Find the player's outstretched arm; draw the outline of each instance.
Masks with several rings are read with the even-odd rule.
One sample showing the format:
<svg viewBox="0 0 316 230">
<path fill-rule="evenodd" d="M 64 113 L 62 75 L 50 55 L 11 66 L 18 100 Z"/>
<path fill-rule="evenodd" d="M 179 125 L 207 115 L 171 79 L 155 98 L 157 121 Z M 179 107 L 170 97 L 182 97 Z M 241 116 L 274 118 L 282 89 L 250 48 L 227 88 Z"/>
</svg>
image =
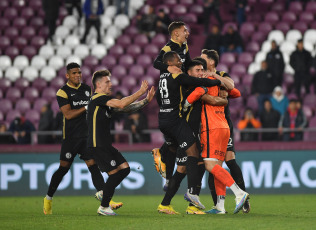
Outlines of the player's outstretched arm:
<svg viewBox="0 0 316 230">
<path fill-rule="evenodd" d="M 177 80 L 178 80 L 181 85 L 194 86 L 203 86 L 207 87 L 218 86 L 222 85 L 222 82 L 219 80 L 215 80 L 204 78 L 198 78 L 190 76 L 186 74 L 183 73 L 178 75 L 176 74 L 171 75 Z"/>
<path fill-rule="evenodd" d="M 202 96 L 201 99 L 202 100 L 208 104 L 209 104 L 213 106 L 224 106 L 228 104 L 228 100 L 225 98 L 217 96 L 213 96 L 206 94 Z"/>
<path fill-rule="evenodd" d="M 146 98 L 140 101 L 136 102 L 133 103 L 129 105 L 122 109 L 116 108 L 114 108 L 114 112 L 127 113 L 132 113 L 137 111 L 141 109 L 145 106 L 150 102 L 151 102 L 155 94 L 155 90 L 153 86 L 152 86 L 150 90 L 148 92 Z"/>
<path fill-rule="evenodd" d="M 106 105 L 113 108 L 117 108 L 122 109 L 129 105 L 135 101 L 140 97 L 147 91 L 148 87 L 148 82 L 145 80 L 144 82 L 143 80 L 140 88 L 138 91 L 131 95 L 123 98 L 119 100 L 120 99 L 112 99 L 108 101 L 107 101 Z"/>
<path fill-rule="evenodd" d="M 87 108 L 83 107 L 79 109 L 71 109 L 71 108 L 70 104 L 65 104 L 67 105 L 62 106 L 60 109 L 64 116 L 67 120 L 73 119 L 79 116 L 87 110 L 85 109 Z"/>
<path fill-rule="evenodd" d="M 234 82 L 231 78 L 227 77 L 223 77 L 215 73 L 211 73 L 210 76 L 214 77 L 219 80 L 223 83 L 224 83 L 224 84 L 227 89 L 227 90 L 231 90 L 234 89 Z"/>
</svg>

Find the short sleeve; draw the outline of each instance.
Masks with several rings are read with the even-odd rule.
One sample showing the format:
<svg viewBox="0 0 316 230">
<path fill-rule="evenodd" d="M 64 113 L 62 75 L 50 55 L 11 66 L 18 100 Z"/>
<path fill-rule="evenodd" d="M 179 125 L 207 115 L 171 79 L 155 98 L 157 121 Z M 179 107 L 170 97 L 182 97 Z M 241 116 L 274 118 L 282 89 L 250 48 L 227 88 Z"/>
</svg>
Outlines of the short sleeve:
<svg viewBox="0 0 316 230">
<path fill-rule="evenodd" d="M 64 90 L 60 89 L 59 89 L 56 94 L 57 98 L 57 101 L 60 109 L 62 107 L 65 105 L 70 104 L 69 101 L 68 96 Z"/>
</svg>

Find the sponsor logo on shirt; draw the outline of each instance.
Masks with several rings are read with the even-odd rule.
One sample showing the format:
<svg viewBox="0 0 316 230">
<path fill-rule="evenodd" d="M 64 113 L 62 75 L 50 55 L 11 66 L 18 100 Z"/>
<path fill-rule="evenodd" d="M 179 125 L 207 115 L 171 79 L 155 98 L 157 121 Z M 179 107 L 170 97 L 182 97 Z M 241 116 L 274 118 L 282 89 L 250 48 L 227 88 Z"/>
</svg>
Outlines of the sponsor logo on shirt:
<svg viewBox="0 0 316 230">
<path fill-rule="evenodd" d="M 73 101 L 73 105 L 75 106 L 80 105 L 87 105 L 89 101 L 85 101 L 81 100 L 82 101 Z"/>
</svg>

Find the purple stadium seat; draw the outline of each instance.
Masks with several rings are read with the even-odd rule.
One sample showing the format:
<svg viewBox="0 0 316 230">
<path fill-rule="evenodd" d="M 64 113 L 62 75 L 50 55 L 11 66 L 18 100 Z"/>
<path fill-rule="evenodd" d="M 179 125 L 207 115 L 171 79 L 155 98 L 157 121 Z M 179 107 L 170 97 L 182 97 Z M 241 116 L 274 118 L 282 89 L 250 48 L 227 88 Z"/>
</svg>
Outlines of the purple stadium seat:
<svg viewBox="0 0 316 230">
<path fill-rule="evenodd" d="M 285 12 L 282 16 L 282 21 L 283 21 L 290 24 L 294 23 L 297 19 L 295 13 L 291 12 Z"/>
<path fill-rule="evenodd" d="M 102 59 L 101 64 L 106 66 L 110 69 L 111 69 L 117 64 L 116 59 L 115 57 L 111 55 L 108 55 L 106 56 Z"/>
<path fill-rule="evenodd" d="M 13 0 L 12 5 L 13 7 L 19 10 L 20 10 L 25 7 L 26 7 L 26 1 L 24 0 Z"/>
<path fill-rule="evenodd" d="M 233 74 L 233 73 L 241 77 L 245 75 L 247 71 L 246 67 L 242 64 L 236 63 L 238 64 L 233 65 L 231 69 L 231 73 Z"/>
<path fill-rule="evenodd" d="M 20 111 L 16 110 L 9 110 L 8 112 L 7 110 L 6 117 L 6 121 L 10 123 L 15 119 L 19 117 L 21 117 L 21 115 L 22 115 Z"/>
<path fill-rule="evenodd" d="M 314 17 L 313 13 L 309 12 L 305 12 L 305 11 L 301 13 L 299 17 L 299 21 L 307 23 L 310 23 L 314 21 Z"/>
<path fill-rule="evenodd" d="M 9 46 L 10 46 L 10 39 L 8 37 L 4 36 L 0 36 L 0 50 L 4 50 L 5 49 Z"/>
<path fill-rule="evenodd" d="M 38 49 L 45 44 L 45 40 L 43 36 L 36 36 L 32 38 L 30 44 L 31 45 L 35 47 L 37 49 Z"/>
<path fill-rule="evenodd" d="M 150 56 L 146 54 L 141 54 L 143 55 L 140 55 L 137 57 L 136 64 L 140 65 L 144 67 L 149 67 L 147 66 L 152 65 L 153 62 L 152 61 L 151 56 Z"/>
<path fill-rule="evenodd" d="M 118 86 L 120 87 L 115 87 L 115 92 L 116 92 L 120 91 L 123 95 L 127 96 L 130 95 L 129 90 L 127 87 L 123 86 Z"/>
<path fill-rule="evenodd" d="M 90 78 L 91 80 L 92 73 L 90 68 L 86 66 L 81 66 L 82 77 L 85 78 Z M 57 75 L 60 76 L 63 80 L 65 83 L 65 74 L 63 75 Z"/>
<path fill-rule="evenodd" d="M 278 14 L 275 12 L 269 12 L 266 14 L 265 15 L 264 21 L 269 23 L 273 24 L 277 23 L 280 19 Z"/>
<path fill-rule="evenodd" d="M 110 48 L 109 53 L 110 54 L 116 58 L 124 54 L 124 48 L 120 45 L 117 44 Z"/>
<path fill-rule="evenodd" d="M 306 22 L 298 21 L 300 22 L 295 22 L 293 25 L 293 29 L 296 29 L 299 30 L 303 35 L 304 33 L 308 28 L 308 26 Z"/>
<path fill-rule="evenodd" d="M 305 115 L 308 120 L 310 120 L 313 115 L 313 111 L 312 107 L 308 106 L 303 106 L 303 110 Z"/>
<path fill-rule="evenodd" d="M 6 28 L 10 26 L 10 20 L 6 18 L 1 18 L 0 23 L 0 31 L 5 29 Z"/>
<path fill-rule="evenodd" d="M 147 117 L 149 122 L 148 123 L 148 128 L 151 129 L 158 129 L 159 127 L 157 116 L 157 114 L 148 114 Z M 158 140 L 156 136 L 153 136 L 153 134 L 151 134 L 152 142 L 154 142 Z M 160 142 L 161 137 L 158 137 L 159 139 Z M 160 132 L 156 132 L 154 133 L 158 133 Z M 162 141 L 161 143 L 163 143 Z"/>
<path fill-rule="evenodd" d="M 111 76 L 111 80 L 112 86 L 116 87 L 120 85 L 120 80 L 118 78 Z"/>
<path fill-rule="evenodd" d="M 159 53 L 159 47 L 158 49 L 157 45 L 151 44 L 147 44 L 149 45 L 145 46 L 144 50 L 144 54 L 147 54 L 151 56 L 152 57 L 154 57 L 158 55 Z"/>
<path fill-rule="evenodd" d="M 48 104 L 48 101 L 46 99 L 42 98 L 37 98 L 39 99 L 36 99 L 33 105 L 33 109 L 40 112 L 42 107 L 47 104 Z"/>
<path fill-rule="evenodd" d="M 216 68 L 218 71 L 222 71 L 229 72 L 229 69 L 227 65 L 225 64 L 219 63 Z"/>
<path fill-rule="evenodd" d="M 39 112 L 35 110 L 28 110 L 25 114 L 25 119 L 29 120 L 33 125 L 34 125 L 39 122 L 40 118 L 40 112 Z"/>
<path fill-rule="evenodd" d="M 128 35 L 133 36 L 137 35 L 139 32 L 137 28 L 135 27 L 137 26 L 129 26 L 125 31 Z"/>
<path fill-rule="evenodd" d="M 39 35 L 45 38 L 48 37 L 49 33 L 49 31 L 48 27 L 41 27 L 40 29 L 39 27 L 38 34 Z"/>
<path fill-rule="evenodd" d="M 162 133 L 160 132 L 153 132 L 150 134 L 151 138 L 151 143 L 161 144 L 164 143 L 165 139 L 164 141 L 164 137 Z"/>
<path fill-rule="evenodd" d="M 39 99 L 39 91 L 34 87 L 30 87 L 32 88 L 27 88 L 24 92 L 24 98 L 28 99 L 29 101 L 34 102 L 38 97 Z"/>
<path fill-rule="evenodd" d="M 246 51 L 254 53 L 256 53 L 260 51 L 260 47 L 258 43 L 257 42 L 253 42 L 253 41 L 249 43 L 246 45 Z"/>
<path fill-rule="evenodd" d="M 156 36 L 152 38 L 151 43 L 152 44 L 154 44 L 158 46 L 158 47 L 162 47 L 166 44 L 167 40 L 165 35 L 163 34 L 157 34 Z"/>
<path fill-rule="evenodd" d="M 147 80 L 149 85 L 149 86 L 153 86 L 157 84 L 154 83 L 156 83 L 155 78 L 151 76 L 145 75 L 146 76 L 142 76 L 139 80 L 140 84 L 141 82 L 142 81 Z"/>
<path fill-rule="evenodd" d="M 316 107 L 315 100 L 316 102 L 316 95 L 314 94 L 309 94 L 305 96 L 303 102 L 303 103 L 305 106 L 309 106 L 315 109 Z"/>
<path fill-rule="evenodd" d="M 309 126 L 312 127 L 314 127 L 315 129 L 316 125 L 316 116 L 315 116 L 311 118 L 309 122 Z M 314 135 L 315 136 L 316 138 L 316 135 Z"/>
<path fill-rule="evenodd" d="M 37 51 L 35 47 L 31 46 L 29 46 L 25 47 L 22 51 L 22 55 L 26 56 L 30 61 L 31 59 L 31 58 L 37 54 Z"/>
<path fill-rule="evenodd" d="M 65 78 L 63 77 L 55 77 L 50 83 L 50 87 L 54 88 L 56 91 L 56 93 L 58 89 L 62 87 L 65 83 Z M 81 70 L 82 72 L 82 69 Z"/>
<path fill-rule="evenodd" d="M 6 96 L 6 98 L 12 101 L 12 102 L 16 102 L 20 97 L 21 99 L 21 94 L 22 96 L 20 89 L 16 88 L 17 87 L 14 87 L 7 89 Z"/>
<path fill-rule="evenodd" d="M 24 19 L 28 20 L 32 17 L 34 17 L 34 11 L 33 9 L 29 7 L 24 7 L 26 8 L 22 8 L 21 11 L 21 17 L 26 18 Z"/>
<path fill-rule="evenodd" d="M 19 49 L 17 47 L 13 46 L 10 46 L 6 48 L 5 51 L 5 55 L 9 56 L 11 59 L 12 60 L 17 56 L 19 55 Z"/>
<path fill-rule="evenodd" d="M 278 30 L 282 31 L 285 35 L 290 29 L 291 28 L 289 24 L 286 22 L 280 21 L 282 22 L 280 22 L 275 25 L 275 29 Z"/>
<path fill-rule="evenodd" d="M 173 14 L 178 16 L 183 15 L 187 13 L 187 8 L 183 5 L 178 4 L 173 7 L 171 8 L 173 8 L 172 11 Z"/>
<path fill-rule="evenodd" d="M 17 28 L 13 27 L 9 27 L 5 29 L 4 34 L 5 36 L 13 40 L 18 37 L 19 33 L 19 30 Z"/>
<path fill-rule="evenodd" d="M 20 78 L 16 80 L 14 86 L 22 91 L 28 87 L 29 87 L 30 83 L 29 85 L 29 81 L 28 81 L 24 78 Z"/>
<path fill-rule="evenodd" d="M 124 47 L 125 47 L 129 46 L 132 42 L 132 40 L 130 36 L 126 35 L 121 35 L 123 36 L 120 36 L 117 40 L 116 44 L 120 45 Z"/>
<path fill-rule="evenodd" d="M 38 10 L 42 8 L 42 1 L 40 0 L 31 0 L 29 3 L 29 7 L 33 8 L 35 11 L 35 9 Z"/>
<path fill-rule="evenodd" d="M 144 67 L 140 65 L 133 65 L 129 70 L 129 75 L 135 78 L 139 78 L 144 75 Z"/>
<path fill-rule="evenodd" d="M 252 84 L 253 76 L 254 75 L 246 74 L 242 76 L 241 79 L 243 84 L 245 85 L 249 85 L 250 86 Z"/>
<path fill-rule="evenodd" d="M 27 43 L 28 43 L 26 38 L 22 37 L 18 37 L 14 39 L 13 45 L 19 49 L 19 50 L 23 50 L 27 45 Z"/>
<path fill-rule="evenodd" d="M 291 2 L 289 7 L 289 11 L 296 13 L 302 12 L 303 10 L 303 6 L 301 2 L 297 2 L 298 1 L 294 2 Z"/>
<path fill-rule="evenodd" d="M 12 110 L 13 106 L 11 100 L 7 99 L 3 99 L 3 97 L 0 101 L 1 106 L 0 107 L 0 112 L 1 110 L 4 114 L 5 113 L 10 110 Z"/>
<path fill-rule="evenodd" d="M 1 11 L 8 8 L 9 6 L 9 1 L 7 0 L 4 0 L 0 1 L 0 11 Z"/>
<path fill-rule="evenodd" d="M 5 78 L 0 78 L 0 88 L 4 94 L 4 91 L 5 93 L 7 89 L 11 87 L 11 81 L 9 79 Z"/>
<path fill-rule="evenodd" d="M 120 79 L 124 78 L 127 74 L 127 71 L 125 67 L 124 66 L 120 66 L 116 65 L 118 66 L 113 67 L 112 72 L 111 71 L 112 76 L 116 77 L 116 78 Z"/>
<path fill-rule="evenodd" d="M 23 37 L 29 40 L 35 36 L 36 32 L 36 30 L 32 27 L 28 26 L 23 28 L 21 33 L 21 37 Z"/>
<path fill-rule="evenodd" d="M 254 95 L 252 95 L 248 97 L 247 100 L 246 106 L 253 109 L 255 111 L 259 110 L 258 109 L 258 101 L 256 96 Z"/>
<path fill-rule="evenodd" d="M 307 2 L 305 7 L 305 11 L 310 12 L 315 14 L 316 12 L 316 2 L 308 1 L 310 2 Z"/>
<path fill-rule="evenodd" d="M 126 53 L 132 55 L 134 57 L 136 57 L 141 54 L 142 50 L 140 46 L 140 45 L 135 44 L 131 44 L 131 45 L 127 47 Z"/>
<path fill-rule="evenodd" d="M 235 73 L 231 73 L 230 76 L 233 81 L 234 81 L 235 87 L 235 88 L 239 86 L 241 82 L 240 77 L 239 75 Z"/>
<path fill-rule="evenodd" d="M 91 69 L 92 69 L 99 64 L 99 61 L 97 57 L 91 55 L 87 56 L 84 60 L 83 65 L 85 65 L 89 67 Z"/>
<path fill-rule="evenodd" d="M 203 6 L 201 5 L 195 4 L 191 6 L 189 10 L 190 13 L 198 14 L 202 14 L 203 12 Z"/>
<path fill-rule="evenodd" d="M 183 5 L 190 6 L 194 4 L 194 0 L 179 0 L 179 3 Z"/>
<path fill-rule="evenodd" d="M 272 12 L 273 11 L 282 12 L 285 10 L 284 5 L 286 5 L 282 2 L 277 2 L 273 3 L 273 5 L 271 7 Z"/>
<path fill-rule="evenodd" d="M 145 45 L 149 44 L 149 42 L 148 37 L 144 34 L 139 34 L 135 36 L 133 40 L 134 44 L 137 44 L 141 46 L 147 46 Z"/>
<path fill-rule="evenodd" d="M 137 81 L 135 77 L 130 75 L 128 75 L 121 79 L 121 86 L 122 86 L 126 87 L 130 89 L 136 86 L 137 85 Z"/>
<path fill-rule="evenodd" d="M 128 68 L 134 64 L 134 60 L 132 56 L 128 54 L 124 54 L 126 55 L 122 55 L 119 59 L 119 65 L 121 65 L 127 68 Z"/>
<path fill-rule="evenodd" d="M 30 19 L 29 24 L 31 26 L 35 27 L 36 29 L 40 29 L 39 28 L 44 26 L 44 20 L 40 17 L 34 17 Z"/>
<path fill-rule="evenodd" d="M 233 27 L 235 31 L 236 29 L 238 32 L 238 28 L 237 23 L 232 22 L 228 22 L 226 23 L 225 23 L 222 30 L 222 34 L 225 34 L 226 33 L 228 28 L 231 27 Z"/>
<path fill-rule="evenodd" d="M 147 68 L 146 75 L 152 76 L 150 77 L 158 78 L 160 75 L 160 71 L 156 69 L 152 66 L 150 66 Z"/>
<path fill-rule="evenodd" d="M 14 18 L 18 17 L 18 10 L 12 7 L 8 7 L 10 8 L 6 8 L 6 9 L 3 13 L 3 17 L 9 19 L 9 20 L 13 20 Z"/>
<path fill-rule="evenodd" d="M 247 37 L 248 37 L 254 33 L 255 29 L 255 25 L 251 22 L 246 22 L 242 24 L 240 30 L 240 34 L 245 35 Z"/>
<path fill-rule="evenodd" d="M 239 63 L 244 65 L 247 66 L 251 63 L 253 62 L 253 55 L 250 53 L 244 52 L 240 54 L 239 53 L 238 62 Z"/>
<path fill-rule="evenodd" d="M 101 70 L 107 69 L 107 66 L 103 65 L 99 65 L 95 66 L 93 69 L 92 67 L 93 72 Z"/>
<path fill-rule="evenodd" d="M 32 109 L 31 108 L 31 103 L 29 102 L 30 101 L 24 98 L 22 98 L 18 100 L 15 105 L 15 110 L 17 110 L 21 112 L 23 114 L 28 110 Z"/>
<path fill-rule="evenodd" d="M 54 112 L 54 114 L 55 114 L 60 111 L 60 110 L 57 100 L 54 100 L 51 105 L 51 107 Z"/>
<path fill-rule="evenodd" d="M 258 31 L 263 32 L 266 36 L 273 28 L 271 24 L 267 22 L 261 22 L 258 26 Z"/>
<path fill-rule="evenodd" d="M 15 18 L 12 23 L 12 24 L 14 27 L 19 29 L 20 30 L 26 26 L 27 24 L 27 22 L 25 18 L 19 17 L 17 18 Z"/>
<path fill-rule="evenodd" d="M 43 89 L 41 97 L 45 99 L 50 102 L 51 102 L 56 99 L 56 92 L 57 92 L 55 88 L 51 87 Z"/>
<path fill-rule="evenodd" d="M 224 53 L 221 55 L 220 62 L 221 63 L 227 65 L 229 67 L 235 63 L 236 61 L 234 54 L 232 53 L 226 52 L 228 53 Z"/>
<path fill-rule="evenodd" d="M 66 73 L 67 73 L 66 66 L 63 66 L 60 70 L 59 68 L 58 75 L 58 76 L 63 77 L 65 77 Z"/>
</svg>

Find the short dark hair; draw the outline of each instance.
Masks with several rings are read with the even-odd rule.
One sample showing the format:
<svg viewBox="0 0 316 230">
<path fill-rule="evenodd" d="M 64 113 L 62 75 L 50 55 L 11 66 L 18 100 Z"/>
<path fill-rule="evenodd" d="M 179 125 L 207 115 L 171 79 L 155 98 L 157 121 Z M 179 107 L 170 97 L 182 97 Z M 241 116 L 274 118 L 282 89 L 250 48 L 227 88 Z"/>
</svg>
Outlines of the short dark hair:
<svg viewBox="0 0 316 230">
<path fill-rule="evenodd" d="M 219 56 L 216 50 L 212 50 L 204 49 L 202 50 L 202 54 L 208 55 L 207 56 L 207 58 L 215 61 L 215 68 L 218 65 L 219 61 Z"/>
<path fill-rule="evenodd" d="M 207 64 L 206 60 L 201 57 L 196 57 L 192 60 L 196 60 L 202 63 L 204 71 L 205 70 L 207 70 Z"/>
<path fill-rule="evenodd" d="M 171 61 L 176 57 L 174 56 L 178 54 L 174 51 L 168 51 L 170 52 L 166 52 L 163 56 L 163 62 L 164 64 L 168 64 L 168 61 Z"/>
<path fill-rule="evenodd" d="M 198 60 L 193 60 L 190 62 L 189 63 L 187 67 L 187 70 L 189 70 L 195 67 L 196 66 L 202 65 L 203 67 L 203 63 Z"/>
<path fill-rule="evenodd" d="M 96 88 L 96 82 L 102 78 L 107 76 L 110 77 L 111 75 L 110 71 L 106 69 L 105 70 L 101 70 L 94 72 L 92 78 L 92 83 L 95 90 Z"/>
<path fill-rule="evenodd" d="M 303 43 L 303 39 L 300 39 L 296 42 L 299 43 Z"/>
<path fill-rule="evenodd" d="M 67 63 L 66 70 L 67 68 L 67 72 L 72 69 L 75 68 L 80 68 L 80 65 L 76 63 L 73 62 L 68 64 Z"/>
<path fill-rule="evenodd" d="M 168 27 L 168 31 L 171 36 L 172 34 L 172 32 L 176 29 L 178 29 L 185 25 L 185 23 L 181 21 L 175 21 L 171 23 Z"/>
</svg>

